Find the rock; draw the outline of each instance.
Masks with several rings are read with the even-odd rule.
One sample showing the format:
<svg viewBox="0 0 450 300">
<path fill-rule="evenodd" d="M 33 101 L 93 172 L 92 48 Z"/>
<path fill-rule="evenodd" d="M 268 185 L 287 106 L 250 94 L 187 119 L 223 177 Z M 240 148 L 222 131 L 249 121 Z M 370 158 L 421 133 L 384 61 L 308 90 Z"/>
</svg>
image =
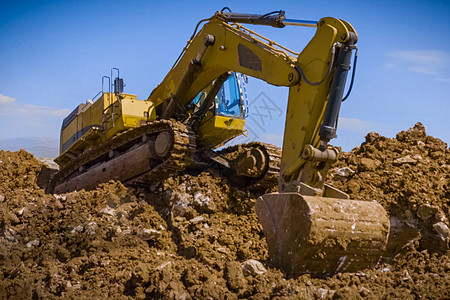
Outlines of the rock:
<svg viewBox="0 0 450 300">
<path fill-rule="evenodd" d="M 242 263 L 242 269 L 245 275 L 252 275 L 254 276 L 263 274 L 267 272 L 267 271 L 261 262 L 258 261 L 253 259 L 250 259 Z"/>
<path fill-rule="evenodd" d="M 138 237 L 145 241 L 152 240 L 153 240 L 161 236 L 161 232 L 157 231 L 159 230 L 151 229 L 141 229 L 137 234 Z"/>
<path fill-rule="evenodd" d="M 29 248 L 33 246 L 35 247 L 39 246 L 40 242 L 38 240 L 34 240 L 29 242 L 25 245 Z"/>
<path fill-rule="evenodd" d="M 105 207 L 107 208 L 104 208 L 100 210 L 100 214 L 106 215 L 115 216 L 115 210 L 109 207 Z"/>
<path fill-rule="evenodd" d="M 411 276 L 410 276 L 408 271 L 407 270 L 404 270 L 403 274 L 402 272 L 402 279 L 403 281 L 407 281 L 411 279 Z"/>
<path fill-rule="evenodd" d="M 426 129 L 424 125 L 420 122 L 417 122 L 414 126 L 414 127 L 409 129 L 408 131 L 419 132 L 423 134 L 426 134 Z"/>
<path fill-rule="evenodd" d="M 171 269 L 172 265 L 172 262 L 170 261 L 168 261 L 162 264 L 155 268 L 158 270 L 162 270 L 166 268 L 166 267 L 170 267 Z"/>
<path fill-rule="evenodd" d="M 59 165 L 51 158 L 46 157 L 42 157 L 36 156 L 35 158 L 39 161 L 43 163 L 51 169 L 58 170 L 59 170 Z"/>
<path fill-rule="evenodd" d="M 320 288 L 316 291 L 318 292 L 319 299 L 329 299 L 333 298 L 333 294 L 334 295 L 336 291 L 335 290 L 331 290 L 322 288 Z"/>
<path fill-rule="evenodd" d="M 64 207 L 64 206 L 61 202 L 60 200 L 56 199 L 54 205 L 55 203 L 55 207 L 59 210 L 63 209 Z"/>
<path fill-rule="evenodd" d="M 360 184 L 357 183 L 359 182 L 354 181 L 350 181 L 348 184 L 348 188 L 349 192 L 352 192 L 350 193 L 355 194 L 359 192 L 361 188 Z"/>
<path fill-rule="evenodd" d="M 87 234 L 90 235 L 95 235 L 96 233 L 96 231 L 98 227 L 96 222 L 91 222 L 87 224 L 85 229 Z"/>
<path fill-rule="evenodd" d="M 241 265 L 239 262 L 235 261 L 231 261 L 226 263 L 225 268 L 225 276 L 224 276 L 227 282 L 228 287 L 233 291 L 237 292 L 240 290 L 245 289 L 247 282 L 244 276 Z"/>
<path fill-rule="evenodd" d="M 73 234 L 78 232 L 79 233 L 83 232 L 84 228 L 82 225 L 77 225 L 79 226 L 74 227 L 72 231 L 70 232 Z"/>
<path fill-rule="evenodd" d="M 380 161 L 376 160 L 370 158 L 362 157 L 360 161 L 360 164 L 362 171 L 373 171 L 377 169 L 377 168 L 381 163 Z"/>
<path fill-rule="evenodd" d="M 383 137 L 379 134 L 375 132 L 369 132 L 365 137 L 365 142 L 368 143 L 372 143 L 378 139 Z"/>
<path fill-rule="evenodd" d="M 396 137 L 397 140 L 403 142 L 413 142 L 417 144 L 417 140 L 422 140 L 426 138 L 426 129 L 425 127 L 422 123 L 418 122 L 413 126 L 415 127 L 410 128 L 406 131 L 402 131 L 397 134 Z"/>
<path fill-rule="evenodd" d="M 417 160 L 413 158 L 409 155 L 407 155 L 407 156 L 396 159 L 393 162 L 394 165 L 399 166 L 405 164 L 416 164 L 417 162 Z"/>
<path fill-rule="evenodd" d="M 0 194 L 0 202 L 3 202 L 5 200 L 5 196 Z"/>
<path fill-rule="evenodd" d="M 216 206 L 209 196 L 205 196 L 201 193 L 198 193 L 194 195 L 194 204 L 195 204 L 200 207 L 200 208 L 206 212 L 213 212 L 216 210 Z"/>
<path fill-rule="evenodd" d="M 62 201 L 66 201 L 67 197 L 66 195 L 53 194 L 53 195 L 55 198 L 56 199 Z"/>
<path fill-rule="evenodd" d="M 422 221 L 426 221 L 435 215 L 438 211 L 438 207 L 427 204 L 421 204 L 417 211 L 417 215 Z"/>
<path fill-rule="evenodd" d="M 344 177 L 348 177 L 354 174 L 356 172 L 348 167 L 342 167 L 344 168 L 340 168 L 336 170 L 336 174 L 339 176 Z"/>
<path fill-rule="evenodd" d="M 206 219 L 202 216 L 197 216 L 199 217 L 196 217 L 190 220 L 190 223 L 195 224 L 197 224 L 204 221 Z"/>
<path fill-rule="evenodd" d="M 359 293 L 363 298 L 364 296 L 364 298 L 368 296 L 371 292 L 370 290 L 364 287 L 362 287 L 359 289 Z"/>
<path fill-rule="evenodd" d="M 417 161 L 424 159 L 423 158 L 421 155 L 417 154 L 415 155 L 413 155 L 412 158 L 413 159 Z"/>
<path fill-rule="evenodd" d="M 435 160 L 439 159 L 440 158 L 444 157 L 444 155 L 443 151 L 434 151 L 430 153 L 430 157 Z"/>
<path fill-rule="evenodd" d="M 226 247 L 220 247 L 216 248 L 216 251 L 224 254 L 229 254 L 230 252 L 228 248 Z"/>
<path fill-rule="evenodd" d="M 188 195 L 184 194 L 183 194 L 176 193 L 172 194 L 173 199 L 172 206 L 171 210 L 173 217 L 182 217 L 185 215 L 190 203 L 190 200 Z"/>
<path fill-rule="evenodd" d="M 449 239 L 450 235 L 450 230 L 448 226 L 444 223 L 443 222 L 439 222 L 432 225 L 434 230 L 439 236 L 442 240 L 446 240 Z"/>
<path fill-rule="evenodd" d="M 15 236 L 14 236 L 16 232 L 12 229 L 10 228 L 6 229 L 5 229 L 3 234 L 5 239 L 10 242 L 16 242 L 16 240 Z"/>
</svg>

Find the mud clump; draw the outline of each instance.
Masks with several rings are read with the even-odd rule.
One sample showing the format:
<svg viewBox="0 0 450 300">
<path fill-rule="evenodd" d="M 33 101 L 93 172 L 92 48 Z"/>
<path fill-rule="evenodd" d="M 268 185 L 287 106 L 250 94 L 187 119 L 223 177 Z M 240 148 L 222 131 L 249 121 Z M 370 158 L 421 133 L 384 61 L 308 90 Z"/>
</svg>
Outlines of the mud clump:
<svg viewBox="0 0 450 300">
<path fill-rule="evenodd" d="M 24 151 L 14 152 L 0 151 L 0 295 L 13 299 L 36 298 L 73 298 L 206 299 L 236 299 L 240 298 L 261 299 L 325 299 L 450 298 L 449 209 L 450 152 L 445 143 L 427 135 L 422 124 L 417 124 L 413 128 L 400 133 L 393 140 L 370 132 L 361 146 L 348 153 L 344 153 L 329 174 L 329 183 L 349 193 L 351 198 L 380 202 L 390 215 L 392 228 L 388 251 L 378 266 L 372 270 L 361 270 L 356 273 L 340 273 L 325 279 L 313 278 L 307 274 L 291 279 L 268 263 L 267 246 L 261 226 L 254 211 L 256 198 L 266 191 L 247 191 L 234 187 L 221 177 L 198 171 L 189 171 L 145 190 L 126 187 L 118 182 L 109 182 L 92 191 L 80 191 L 59 195 L 44 194 L 43 188 L 52 172 L 34 157 Z"/>
</svg>

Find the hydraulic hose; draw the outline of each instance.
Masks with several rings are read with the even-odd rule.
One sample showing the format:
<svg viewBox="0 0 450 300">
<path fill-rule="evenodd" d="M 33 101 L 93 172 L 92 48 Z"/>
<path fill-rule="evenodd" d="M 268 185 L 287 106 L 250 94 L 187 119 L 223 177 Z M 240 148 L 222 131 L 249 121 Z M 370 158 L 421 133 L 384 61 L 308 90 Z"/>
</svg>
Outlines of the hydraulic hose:
<svg viewBox="0 0 450 300">
<path fill-rule="evenodd" d="M 342 103 L 343 102 L 350 96 L 352 89 L 354 81 L 356 70 L 357 63 L 358 49 L 355 44 L 356 49 L 355 52 L 354 62 L 353 65 L 352 76 L 348 92 L 347 92 L 345 97 L 342 99 Z"/>
<path fill-rule="evenodd" d="M 331 73 L 332 68 L 334 64 L 335 56 L 335 47 L 341 44 L 337 42 L 333 44 L 331 51 L 331 60 L 326 73 L 325 75 L 320 81 L 316 82 L 312 82 L 307 79 L 303 71 L 299 65 L 296 65 L 295 67 L 300 74 L 304 81 L 308 84 L 312 86 L 316 86 L 319 85 L 327 79 Z"/>
</svg>

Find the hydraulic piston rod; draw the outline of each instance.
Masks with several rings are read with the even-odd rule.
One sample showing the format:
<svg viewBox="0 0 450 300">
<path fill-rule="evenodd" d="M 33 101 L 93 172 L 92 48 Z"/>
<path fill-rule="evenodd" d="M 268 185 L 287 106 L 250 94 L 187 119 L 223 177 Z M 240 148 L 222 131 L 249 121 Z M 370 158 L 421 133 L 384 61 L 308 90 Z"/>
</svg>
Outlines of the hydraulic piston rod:
<svg viewBox="0 0 450 300">
<path fill-rule="evenodd" d="M 286 19 L 281 22 L 285 25 L 300 26 L 307 27 L 317 27 L 317 21 L 305 20 L 290 19 Z"/>
<path fill-rule="evenodd" d="M 263 15 L 255 14 L 246 14 L 227 12 L 219 12 L 216 14 L 223 19 L 228 22 L 232 22 L 249 24 L 262 25 L 266 25 L 281 28 L 287 25 L 299 26 L 310 27 L 317 27 L 317 21 L 304 20 L 290 19 L 286 19 L 284 11 L 280 10 L 267 14 Z"/>
<path fill-rule="evenodd" d="M 332 139 L 336 137 L 336 132 L 337 122 L 347 77 L 347 74 L 351 66 L 352 51 L 357 48 L 355 47 L 356 40 L 356 36 L 351 33 L 351 37 L 348 42 L 343 44 L 339 52 L 336 64 L 336 69 L 330 89 L 329 99 L 326 107 L 323 124 L 321 125 L 319 135 L 323 143 L 322 147 L 325 148 L 325 145 Z"/>
</svg>

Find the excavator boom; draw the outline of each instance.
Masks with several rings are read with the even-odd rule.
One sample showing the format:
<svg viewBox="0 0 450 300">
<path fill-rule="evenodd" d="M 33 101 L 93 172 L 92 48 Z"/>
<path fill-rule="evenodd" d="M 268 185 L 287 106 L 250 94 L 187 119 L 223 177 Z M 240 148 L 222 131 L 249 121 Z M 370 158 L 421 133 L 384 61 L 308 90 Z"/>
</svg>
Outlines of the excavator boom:
<svg viewBox="0 0 450 300">
<path fill-rule="evenodd" d="M 289 87 L 289 96 L 281 161 L 278 193 L 268 194 L 259 198 L 256 204 L 256 210 L 261 222 L 268 242 L 269 254 L 274 264 L 292 275 L 311 273 L 318 276 L 330 275 L 340 271 L 352 271 L 375 265 L 385 249 L 389 228 L 389 221 L 386 213 L 379 203 L 349 200 L 346 194 L 324 183 L 328 170 L 339 154 L 338 149 L 328 145 L 329 141 L 336 136 L 337 122 L 353 51 L 356 51 L 357 33 L 347 21 L 328 17 L 316 23 L 317 31 L 312 39 L 299 55 L 284 47 L 264 38 L 239 24 L 227 22 L 235 22 L 284 27 L 285 18 L 283 11 L 274 16 L 248 15 L 218 12 L 189 44 L 185 54 L 169 73 L 161 85 L 148 98 L 156 103 L 166 103 L 165 116 L 170 118 L 180 112 L 180 108 L 189 103 L 198 91 L 225 72 L 234 71 L 263 80 L 272 85 Z M 310 27 L 314 22 L 289 20 L 285 22 Z M 174 86 L 179 89 L 167 90 L 166 86 Z M 173 85 L 163 84 L 168 81 L 176 83 Z"/>
</svg>

